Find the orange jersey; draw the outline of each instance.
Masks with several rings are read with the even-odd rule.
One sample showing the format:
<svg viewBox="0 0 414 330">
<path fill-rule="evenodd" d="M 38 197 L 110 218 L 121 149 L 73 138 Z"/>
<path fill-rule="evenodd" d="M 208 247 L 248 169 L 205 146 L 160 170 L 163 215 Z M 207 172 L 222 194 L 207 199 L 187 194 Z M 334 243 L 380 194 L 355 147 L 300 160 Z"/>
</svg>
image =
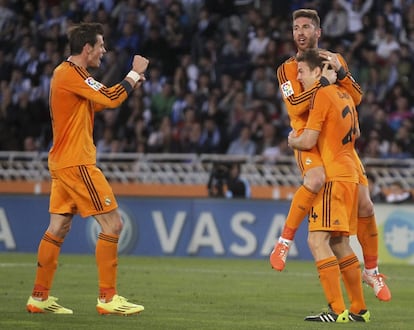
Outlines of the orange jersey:
<svg viewBox="0 0 414 330">
<path fill-rule="evenodd" d="M 355 133 L 359 130 L 357 113 L 351 97 L 343 88 L 337 85 L 331 85 L 318 89 L 315 93 L 310 106 L 308 121 L 305 128 L 321 132 L 318 138 L 317 146 L 321 155 L 325 168 L 327 179 L 326 181 L 346 181 L 358 183 L 358 170 L 355 161 L 354 147 L 355 141 Z"/>
<path fill-rule="evenodd" d="M 80 67 L 66 60 L 58 66 L 54 71 L 51 83 L 50 94 L 50 113 L 52 122 L 53 136 L 53 145 L 49 153 L 49 168 L 52 170 L 78 165 L 96 164 L 96 149 L 93 140 L 94 112 L 100 111 L 106 108 L 114 108 L 119 106 L 128 96 L 126 82 L 122 82 L 109 88 L 94 80 L 85 68 Z"/>
<path fill-rule="evenodd" d="M 277 70 L 277 76 L 282 96 L 286 106 L 292 128 L 299 132 L 305 127 L 307 120 L 310 103 L 313 93 L 322 85 L 318 82 L 310 89 L 305 92 L 297 79 L 297 62 L 295 57 L 291 57 L 279 66 Z M 338 58 L 346 72 L 346 77 L 339 81 L 339 83 L 351 96 L 355 104 L 357 105 L 361 102 L 362 96 L 362 92 L 360 87 L 352 77 L 348 69 L 346 62 L 340 54 L 337 54 Z"/>
</svg>

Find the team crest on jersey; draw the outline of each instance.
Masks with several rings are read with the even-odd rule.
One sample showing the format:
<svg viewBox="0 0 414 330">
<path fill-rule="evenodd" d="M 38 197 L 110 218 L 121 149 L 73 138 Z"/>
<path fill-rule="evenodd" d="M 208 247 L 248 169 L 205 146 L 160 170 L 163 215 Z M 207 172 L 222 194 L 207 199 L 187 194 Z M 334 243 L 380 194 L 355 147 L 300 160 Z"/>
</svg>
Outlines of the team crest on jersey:
<svg viewBox="0 0 414 330">
<path fill-rule="evenodd" d="M 102 84 L 94 79 L 93 77 L 88 77 L 85 81 L 86 84 L 96 91 L 97 91 L 103 87 L 103 84 Z"/>
<path fill-rule="evenodd" d="M 281 85 L 281 90 L 285 98 L 286 98 L 294 94 L 294 91 L 292 85 L 290 81 L 287 81 Z"/>
</svg>

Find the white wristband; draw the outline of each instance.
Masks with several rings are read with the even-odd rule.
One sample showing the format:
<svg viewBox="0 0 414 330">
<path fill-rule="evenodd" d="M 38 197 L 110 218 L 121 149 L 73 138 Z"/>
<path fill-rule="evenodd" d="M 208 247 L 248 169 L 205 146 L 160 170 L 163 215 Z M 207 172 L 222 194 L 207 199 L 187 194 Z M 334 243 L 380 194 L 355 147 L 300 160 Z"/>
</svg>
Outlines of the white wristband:
<svg viewBox="0 0 414 330">
<path fill-rule="evenodd" d="M 137 83 L 140 79 L 140 74 L 139 74 L 136 72 L 132 70 L 131 70 L 127 75 L 126 77 L 130 78 L 135 82 L 133 83 Z"/>
</svg>

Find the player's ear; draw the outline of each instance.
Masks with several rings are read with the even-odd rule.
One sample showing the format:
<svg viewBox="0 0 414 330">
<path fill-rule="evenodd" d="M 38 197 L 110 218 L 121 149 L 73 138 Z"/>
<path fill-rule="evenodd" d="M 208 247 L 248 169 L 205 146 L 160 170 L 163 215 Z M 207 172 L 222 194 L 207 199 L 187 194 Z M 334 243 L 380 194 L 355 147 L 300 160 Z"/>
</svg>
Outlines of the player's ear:
<svg viewBox="0 0 414 330">
<path fill-rule="evenodd" d="M 83 48 L 83 49 L 88 55 L 92 52 L 93 48 L 90 44 L 86 43 Z"/>
<path fill-rule="evenodd" d="M 322 74 L 323 69 L 321 68 L 322 67 L 316 66 L 314 70 L 315 75 L 317 76 L 321 76 Z"/>
</svg>

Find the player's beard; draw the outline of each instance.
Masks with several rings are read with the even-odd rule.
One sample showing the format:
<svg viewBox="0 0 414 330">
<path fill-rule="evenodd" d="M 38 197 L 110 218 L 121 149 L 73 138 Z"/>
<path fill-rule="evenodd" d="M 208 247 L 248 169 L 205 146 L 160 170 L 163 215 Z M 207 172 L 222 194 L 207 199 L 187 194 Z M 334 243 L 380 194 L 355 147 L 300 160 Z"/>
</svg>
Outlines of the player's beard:
<svg viewBox="0 0 414 330">
<path fill-rule="evenodd" d="M 299 43 L 295 41 L 296 46 L 299 52 L 302 52 L 308 49 L 318 48 L 318 37 L 315 35 L 311 35 L 313 36 L 308 37 L 305 43 L 303 44 L 299 44 Z"/>
</svg>

